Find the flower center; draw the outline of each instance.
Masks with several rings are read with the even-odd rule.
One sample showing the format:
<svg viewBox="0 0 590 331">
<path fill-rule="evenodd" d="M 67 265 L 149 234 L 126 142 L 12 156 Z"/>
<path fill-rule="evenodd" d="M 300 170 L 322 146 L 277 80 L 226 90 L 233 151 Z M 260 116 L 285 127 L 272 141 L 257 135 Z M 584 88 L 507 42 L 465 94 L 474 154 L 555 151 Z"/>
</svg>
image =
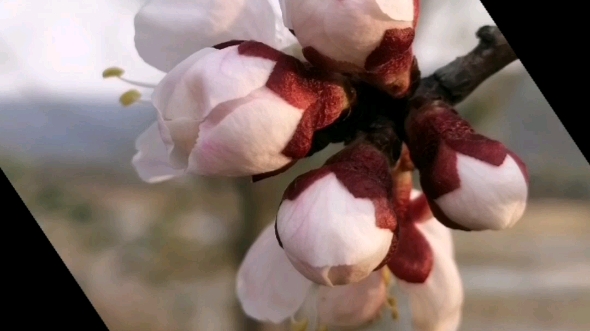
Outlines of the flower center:
<svg viewBox="0 0 590 331">
<path fill-rule="evenodd" d="M 103 71 L 102 75 L 104 79 L 111 78 L 116 78 L 128 84 L 143 88 L 152 89 L 152 90 L 158 85 L 128 79 L 122 76 L 126 72 L 122 69 L 117 67 L 109 67 Z M 131 89 L 120 95 L 119 102 L 125 107 L 138 103 L 145 104 L 151 104 L 151 101 L 148 99 L 142 98 L 142 94 L 139 90 L 135 89 Z"/>
</svg>

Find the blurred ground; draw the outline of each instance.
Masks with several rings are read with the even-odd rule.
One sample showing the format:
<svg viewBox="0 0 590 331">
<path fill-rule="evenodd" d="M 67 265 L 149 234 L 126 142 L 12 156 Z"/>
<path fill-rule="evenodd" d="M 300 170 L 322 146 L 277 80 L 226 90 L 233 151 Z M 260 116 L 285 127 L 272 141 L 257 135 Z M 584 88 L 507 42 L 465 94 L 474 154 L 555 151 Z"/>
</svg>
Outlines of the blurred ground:
<svg viewBox="0 0 590 331">
<path fill-rule="evenodd" d="M 570 330 L 590 330 L 590 266 L 587 261 L 590 250 L 590 204 L 586 201 L 554 200 L 532 200 L 524 217 L 513 229 L 495 233 L 455 233 L 458 259 L 466 288 L 465 321 L 462 330 L 513 330 L 517 331 L 542 330 L 568 331 Z"/>
<path fill-rule="evenodd" d="M 3 168 L 57 250 L 112 331 L 189 331 L 240 330 L 242 316 L 236 308 L 233 284 L 237 260 L 235 241 L 243 230 L 240 197 L 232 180 L 187 181 L 170 184 L 148 185 L 97 170 L 52 168 L 34 169 L 4 163 Z M 455 232 L 457 255 L 466 290 L 463 330 L 560 331 L 586 331 L 590 328 L 590 266 L 587 262 L 590 249 L 590 205 L 587 200 L 536 199 L 531 201 L 524 217 L 513 229 L 500 232 L 474 233 Z M 275 188 L 279 184 L 272 182 L 253 187 L 252 194 L 259 220 L 249 225 L 257 229 L 270 221 L 278 198 Z"/>
</svg>

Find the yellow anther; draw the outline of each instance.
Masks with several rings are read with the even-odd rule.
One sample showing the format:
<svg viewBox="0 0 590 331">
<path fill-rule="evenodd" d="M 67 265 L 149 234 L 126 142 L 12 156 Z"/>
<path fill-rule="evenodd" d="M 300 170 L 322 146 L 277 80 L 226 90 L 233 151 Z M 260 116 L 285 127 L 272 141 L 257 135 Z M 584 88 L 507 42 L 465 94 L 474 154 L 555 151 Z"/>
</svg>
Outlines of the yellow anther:
<svg viewBox="0 0 590 331">
<path fill-rule="evenodd" d="M 391 308 L 391 315 L 393 320 L 398 320 L 399 318 L 399 313 L 397 309 L 398 308 Z"/>
<path fill-rule="evenodd" d="M 102 74 L 103 78 L 108 78 L 115 77 L 119 78 L 124 74 L 124 70 L 120 68 L 116 67 L 111 67 L 106 69 L 105 69 Z"/>
<path fill-rule="evenodd" d="M 308 323 L 309 323 L 308 319 L 303 319 L 302 321 L 298 321 L 292 320 L 291 323 L 291 330 L 294 331 L 307 331 Z"/>
<path fill-rule="evenodd" d="M 396 307 L 397 305 L 396 299 L 394 297 L 390 296 L 387 299 L 387 301 L 388 305 L 392 307 Z"/>
<path fill-rule="evenodd" d="M 122 105 L 126 107 L 131 105 L 135 103 L 141 99 L 141 93 L 137 90 L 133 89 L 123 93 L 119 99 L 119 100 Z"/>
<path fill-rule="evenodd" d="M 382 267 L 383 278 L 385 285 L 388 287 L 393 284 L 394 280 L 393 276 L 389 268 L 385 267 L 383 269 Z"/>
<path fill-rule="evenodd" d="M 399 314 L 397 306 L 397 302 L 395 298 L 391 296 L 387 298 L 387 305 L 390 311 L 391 311 L 392 317 L 395 321 L 396 320 L 399 318 Z"/>
</svg>

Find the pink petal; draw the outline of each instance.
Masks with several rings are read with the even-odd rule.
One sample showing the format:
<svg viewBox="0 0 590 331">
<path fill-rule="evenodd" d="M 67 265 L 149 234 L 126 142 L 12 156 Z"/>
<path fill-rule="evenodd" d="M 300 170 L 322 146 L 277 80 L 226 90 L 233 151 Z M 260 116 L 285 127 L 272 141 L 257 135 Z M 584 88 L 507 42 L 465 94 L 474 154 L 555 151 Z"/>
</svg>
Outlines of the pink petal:
<svg viewBox="0 0 590 331">
<path fill-rule="evenodd" d="M 190 171 L 204 175 L 243 176 L 269 172 L 281 168 L 290 163 L 291 159 L 281 153 L 291 139 L 303 115 L 302 111 L 290 105 L 274 93 L 263 87 L 253 92 L 249 96 L 235 101 L 222 104 L 212 110 L 210 116 L 201 124 L 199 137 L 190 158 L 189 165 Z"/>
<path fill-rule="evenodd" d="M 201 121 L 209 114 L 211 110 L 221 103 L 244 97 L 265 85 L 275 65 L 275 61 L 257 57 L 240 55 L 236 45 L 219 50 L 207 48 L 192 55 L 177 66 L 165 76 L 155 89 L 152 98 L 153 103 L 161 114 L 164 120 L 171 120 L 181 118 L 189 118 Z"/>
<path fill-rule="evenodd" d="M 375 0 L 381 11 L 392 19 L 398 21 L 407 21 L 412 22 L 414 19 L 414 0 Z"/>
<path fill-rule="evenodd" d="M 199 95 L 195 95 L 189 83 L 189 72 L 201 61 L 212 62 L 211 58 L 216 56 L 211 53 L 217 54 L 219 51 L 213 48 L 204 48 L 192 54 L 167 73 L 154 90 L 152 94 L 152 102 L 164 119 L 169 119 L 185 117 L 200 120 L 205 114 L 197 109 Z"/>
<path fill-rule="evenodd" d="M 418 229 L 422 232 L 432 246 L 434 254 L 434 265 L 430 275 L 423 284 L 408 283 L 398 279 L 398 283 L 402 291 L 408 295 L 412 312 L 413 323 L 416 331 L 456 331 L 461 320 L 464 297 L 463 285 L 453 253 L 449 246 L 450 230 L 434 219 L 417 225 Z"/>
<path fill-rule="evenodd" d="M 312 283 L 296 271 L 278 244 L 274 230 L 274 224 L 270 223 L 262 232 L 248 251 L 238 271 L 236 287 L 239 300 L 246 314 L 258 320 L 278 323 L 295 314 L 304 301 Z"/>
<path fill-rule="evenodd" d="M 320 287 L 319 292 L 319 299 L 318 310 L 320 322 L 327 325 L 336 326 L 359 327 L 375 319 L 387 300 L 387 287 L 383 275 L 383 270 L 379 270 L 374 272 L 369 276 L 359 282 L 341 286 L 331 287 Z"/>
</svg>

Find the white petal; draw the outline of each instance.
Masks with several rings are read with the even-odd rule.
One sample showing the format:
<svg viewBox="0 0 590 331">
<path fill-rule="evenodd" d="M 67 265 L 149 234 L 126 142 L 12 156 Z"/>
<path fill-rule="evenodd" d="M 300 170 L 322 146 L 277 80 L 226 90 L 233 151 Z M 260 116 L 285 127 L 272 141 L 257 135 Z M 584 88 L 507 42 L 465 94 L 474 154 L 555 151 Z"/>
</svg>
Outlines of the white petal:
<svg viewBox="0 0 590 331">
<path fill-rule="evenodd" d="M 383 276 L 383 270 L 378 270 L 359 282 L 341 286 L 329 287 L 320 286 L 319 293 L 319 302 L 318 309 L 320 322 L 327 325 L 338 326 L 358 327 L 367 323 L 375 318 L 385 303 L 387 298 L 387 288 Z"/>
<path fill-rule="evenodd" d="M 452 231 L 441 223 L 435 218 L 431 218 L 430 220 L 417 224 L 416 223 L 416 227 L 426 236 L 428 240 L 435 240 L 438 244 L 437 249 L 443 254 L 447 255 L 454 256 L 454 247 L 453 240 Z"/>
<path fill-rule="evenodd" d="M 386 30 L 411 27 L 413 23 L 396 21 L 386 16 L 375 1 L 350 1 L 328 0 L 323 1 L 311 0 L 284 0 L 285 22 L 289 22 L 296 34 L 298 40 L 303 47 L 312 47 L 322 54 L 334 60 L 351 63 L 364 69 L 366 58 L 380 43 Z"/>
<path fill-rule="evenodd" d="M 142 7 L 135 17 L 135 45 L 139 54 L 147 63 L 160 70 L 167 72 L 183 60 L 200 49 L 231 40 L 257 40 L 273 46 L 283 47 L 280 43 L 276 45 L 278 38 L 276 33 L 277 21 L 272 5 L 266 0 L 152 0 Z"/>
<path fill-rule="evenodd" d="M 197 102 L 196 97 L 192 91 L 187 78 L 189 71 L 200 61 L 204 59 L 207 61 L 208 55 L 219 51 L 213 48 L 205 48 L 193 54 L 173 68 L 157 85 L 152 94 L 152 101 L 157 110 L 167 119 L 185 117 L 189 118 L 200 119 L 203 115 L 195 108 L 194 103 Z"/>
<path fill-rule="evenodd" d="M 497 167 L 457 152 L 457 167 L 461 185 L 459 189 L 444 195 L 435 200 L 437 204 L 449 219 L 473 230 L 498 230 L 510 228 L 521 218 L 525 210 L 528 193 L 528 186 L 521 170 L 513 158 L 508 154 L 503 164 Z"/>
<path fill-rule="evenodd" d="M 292 137 L 303 115 L 303 111 L 288 104 L 273 92 L 265 88 L 261 88 L 245 98 L 222 104 L 215 108 L 200 127 L 200 135 L 189 162 L 189 170 L 202 175 L 242 176 L 269 172 L 281 168 L 292 161 L 281 153 Z M 228 114 L 217 124 L 217 117 Z"/>
<path fill-rule="evenodd" d="M 318 313 L 319 295 L 319 291 L 322 286 L 312 283 L 307 292 L 307 296 L 302 304 L 295 314 L 291 318 L 291 330 L 296 331 L 306 331 L 313 330 L 318 328 L 320 323 Z M 307 326 L 307 330 L 302 330 L 301 325 L 304 324 Z"/>
<path fill-rule="evenodd" d="M 206 48 L 192 55 L 168 73 L 156 87 L 152 96 L 152 100 L 155 106 L 166 120 L 185 117 L 195 119 L 200 121 L 219 103 L 246 96 L 251 92 L 265 85 L 275 65 L 274 61 L 257 57 L 239 55 L 236 45 L 220 50 Z"/>
<path fill-rule="evenodd" d="M 382 11 L 384 13 L 392 19 L 398 21 L 407 21 L 412 22 L 414 18 L 414 0 L 374 0 Z"/>
<path fill-rule="evenodd" d="M 408 283 L 398 279 L 399 288 L 408 295 L 411 307 L 415 331 L 456 331 L 461 320 L 464 295 L 463 285 L 453 253 L 448 250 L 448 234 L 450 230 L 434 219 L 419 225 L 418 229 L 424 234 L 433 249 L 434 257 L 434 263 L 432 271 L 424 284 Z M 430 227 L 430 231 L 422 231 L 425 225 Z"/>
<path fill-rule="evenodd" d="M 151 126 L 138 137 L 135 145 L 138 152 L 133 156 L 132 163 L 142 180 L 151 183 L 161 182 L 183 174 L 182 170 L 175 169 L 168 163 L 168 154 L 158 128 L 157 122 L 154 122 Z"/>
<path fill-rule="evenodd" d="M 162 133 L 162 128 L 165 128 L 166 133 L 161 136 L 169 139 L 164 139 L 168 151 L 170 165 L 177 169 L 186 169 L 189 155 L 195 144 L 197 139 L 199 122 L 189 118 L 182 118 L 166 121 L 159 120 L 160 127 Z"/>
<path fill-rule="evenodd" d="M 282 52 L 286 54 L 294 57 L 303 62 L 308 62 L 304 55 L 303 56 L 302 48 L 301 44 L 297 43 L 294 43 L 281 49 L 279 50 Z"/>
<path fill-rule="evenodd" d="M 327 286 L 338 285 L 359 281 L 369 275 L 381 262 L 385 258 L 393 237 L 392 231 L 376 227 L 375 208 L 371 200 L 355 198 L 340 182 L 334 174 L 330 173 L 314 182 L 293 201 L 285 199 L 280 205 L 277 218 L 278 232 L 286 254 L 300 272 L 314 282 Z"/>
<path fill-rule="evenodd" d="M 217 50 L 212 48 L 205 48 L 195 53 L 180 63 L 167 74 L 159 83 L 154 90 L 151 97 L 153 103 L 158 112 L 158 120 L 161 135 L 170 156 L 170 162 L 172 166 L 178 169 L 182 169 L 186 168 L 188 161 L 188 156 L 194 145 L 198 134 L 198 125 L 204 116 L 200 110 L 195 105 L 196 103 L 195 96 L 190 87 L 186 82 L 185 76 L 190 69 L 199 61 Z"/>
<path fill-rule="evenodd" d="M 246 314 L 253 318 L 263 321 L 278 323 L 295 314 L 304 301 L 312 283 L 295 270 L 278 244 L 274 230 L 274 223 L 270 223 L 262 232 L 250 248 L 243 261 L 237 274 L 237 281 L 236 286 L 238 298 Z"/>
<path fill-rule="evenodd" d="M 170 71 L 162 80 L 155 89 L 152 95 L 152 100 L 159 113 L 162 135 L 168 149 L 172 165 L 178 168 L 186 168 L 189 162 L 188 158 L 196 143 L 199 132 L 199 125 L 207 116 L 213 108 L 224 102 L 245 97 L 253 91 L 265 85 L 276 62 L 256 57 L 239 55 L 236 46 L 218 50 L 206 48 L 192 55 Z"/>
<path fill-rule="evenodd" d="M 176 119 L 186 117 L 201 121 L 208 115 L 210 111 L 220 103 L 244 97 L 253 91 L 265 85 L 276 63 L 270 60 L 251 56 L 239 55 L 237 45 L 220 50 L 205 49 L 196 53 L 173 69 L 158 85 L 154 91 L 152 98 L 154 104 L 165 120 Z"/>
<path fill-rule="evenodd" d="M 296 38 L 289 30 L 283 19 L 284 19 L 282 11 L 282 0 L 268 0 L 272 7 L 275 14 L 276 29 L 276 33 L 277 43 L 272 47 L 278 48 L 282 48 L 287 47 L 294 44 L 299 44 Z"/>
<path fill-rule="evenodd" d="M 245 97 L 255 90 L 259 89 L 265 85 L 277 62 L 265 58 L 250 56 L 244 56 L 239 54 L 237 46 L 233 46 L 219 51 L 219 52 L 200 61 L 189 71 L 185 77 L 186 81 L 198 98 L 199 106 L 204 111 L 204 115 L 207 116 L 211 110 L 221 103 L 232 100 Z"/>
</svg>

